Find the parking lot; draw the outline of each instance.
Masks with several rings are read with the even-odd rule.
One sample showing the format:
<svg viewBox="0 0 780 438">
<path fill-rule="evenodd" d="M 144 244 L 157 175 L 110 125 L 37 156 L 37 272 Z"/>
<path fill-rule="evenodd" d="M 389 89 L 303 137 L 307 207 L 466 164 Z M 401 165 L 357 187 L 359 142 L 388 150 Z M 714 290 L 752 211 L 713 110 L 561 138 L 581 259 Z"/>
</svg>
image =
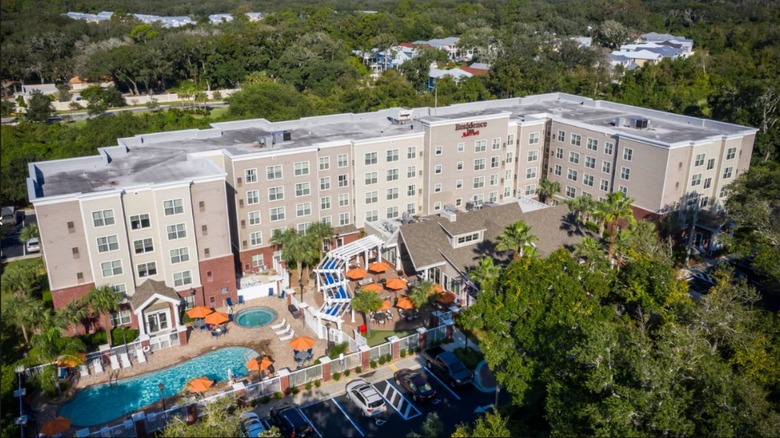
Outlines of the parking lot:
<svg viewBox="0 0 780 438">
<path fill-rule="evenodd" d="M 458 423 L 471 423 L 495 402 L 495 392 L 485 393 L 470 385 L 454 390 L 445 385 L 423 367 L 430 385 L 436 390 L 436 399 L 426 403 L 414 403 L 395 384 L 392 377 L 384 373 L 378 378 L 375 372 L 366 373 L 358 377 L 373 384 L 384 399 L 387 406 L 386 412 L 374 418 L 364 417 L 358 407 L 348 399 L 343 390 L 348 381 L 342 381 L 338 383 L 342 390 L 332 397 L 307 403 L 300 410 L 313 427 L 317 437 L 393 437 L 404 436 L 412 431 L 420 431 L 422 424 L 429 413 L 436 412 L 444 424 L 444 435 L 450 436 Z M 507 392 L 500 392 L 499 403 L 503 404 L 508 402 Z"/>
</svg>

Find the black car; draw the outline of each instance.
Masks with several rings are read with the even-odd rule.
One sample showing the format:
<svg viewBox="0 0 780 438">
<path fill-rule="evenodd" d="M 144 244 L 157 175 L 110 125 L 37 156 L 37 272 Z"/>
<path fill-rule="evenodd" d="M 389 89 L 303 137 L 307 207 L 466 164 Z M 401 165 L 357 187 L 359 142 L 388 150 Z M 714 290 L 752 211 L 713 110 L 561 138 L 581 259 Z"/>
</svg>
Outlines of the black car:
<svg viewBox="0 0 780 438">
<path fill-rule="evenodd" d="M 429 384 L 424 374 L 418 371 L 414 371 L 409 369 L 401 369 L 394 374 L 395 383 L 416 402 L 426 402 L 436 398 L 436 392 Z"/>
<path fill-rule="evenodd" d="M 273 407 L 270 411 L 270 419 L 272 423 L 278 427 L 283 437 L 298 438 L 313 436 L 313 429 L 300 412 L 295 405 L 288 402 L 283 402 Z"/>
</svg>

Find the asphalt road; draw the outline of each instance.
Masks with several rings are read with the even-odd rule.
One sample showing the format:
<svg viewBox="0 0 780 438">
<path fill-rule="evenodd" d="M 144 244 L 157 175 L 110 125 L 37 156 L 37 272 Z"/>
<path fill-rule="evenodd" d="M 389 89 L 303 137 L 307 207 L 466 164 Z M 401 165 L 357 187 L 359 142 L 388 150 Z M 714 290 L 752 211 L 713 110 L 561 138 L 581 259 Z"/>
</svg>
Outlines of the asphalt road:
<svg viewBox="0 0 780 438">
<path fill-rule="evenodd" d="M 5 259 L 10 259 L 27 255 L 24 250 L 24 244 L 19 239 L 20 233 L 22 227 L 36 221 L 34 214 L 29 214 L 24 217 L 23 223 L 19 223 L 14 227 L 12 232 L 2 238 L 0 245 L 2 248 L 2 254 Z"/>
</svg>

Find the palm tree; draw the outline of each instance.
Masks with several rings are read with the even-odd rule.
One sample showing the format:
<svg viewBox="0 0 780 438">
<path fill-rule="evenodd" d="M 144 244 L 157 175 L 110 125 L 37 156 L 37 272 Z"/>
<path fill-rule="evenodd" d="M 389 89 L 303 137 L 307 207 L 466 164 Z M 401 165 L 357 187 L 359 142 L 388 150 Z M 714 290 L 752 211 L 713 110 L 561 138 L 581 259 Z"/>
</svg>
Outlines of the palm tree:
<svg viewBox="0 0 780 438">
<path fill-rule="evenodd" d="M 76 326 L 80 324 L 84 325 L 85 329 L 85 333 L 89 331 L 89 326 L 91 323 L 91 313 L 88 307 L 83 300 L 74 300 L 66 305 L 65 307 L 58 311 L 58 316 L 64 321 L 66 326 Z"/>
<path fill-rule="evenodd" d="M 615 243 L 617 237 L 616 228 L 620 220 L 625 220 L 631 223 L 635 222 L 631 205 L 635 201 L 631 198 L 626 198 L 622 192 L 614 192 L 609 194 L 607 198 L 602 205 L 603 219 L 605 223 L 609 224 L 610 235 L 610 239 L 607 259 L 611 262 L 613 259 Z"/>
<path fill-rule="evenodd" d="M 499 267 L 495 265 L 492 258 L 488 257 L 483 257 L 477 266 L 469 271 L 469 275 L 470 279 L 478 284 L 481 292 L 487 291 L 493 291 L 494 282 L 497 280 L 501 272 Z"/>
<path fill-rule="evenodd" d="M 434 283 L 426 280 L 422 280 L 412 287 L 408 294 L 409 299 L 413 302 L 418 309 L 427 303 L 431 296 L 434 292 Z"/>
<path fill-rule="evenodd" d="M 107 315 L 106 319 L 110 319 L 110 314 L 119 310 L 119 295 L 109 286 L 105 285 L 100 287 L 93 287 L 89 294 L 84 297 L 84 301 L 93 313 L 101 315 Z M 106 334 L 107 342 L 110 346 L 112 342 L 111 335 L 111 323 L 105 323 L 104 328 Z"/>
<path fill-rule="evenodd" d="M 310 266 L 316 263 L 319 252 L 317 248 L 312 245 L 310 239 L 304 235 L 299 233 L 294 229 L 290 228 L 283 231 L 276 230 L 273 235 L 271 242 L 277 246 L 281 246 L 282 250 L 282 258 L 285 262 L 288 268 L 295 266 L 299 272 L 299 285 L 303 285 L 303 265 Z M 301 302 L 303 299 L 303 291 L 301 286 Z"/>
<path fill-rule="evenodd" d="M 586 259 L 590 270 L 592 270 L 596 263 L 604 261 L 604 250 L 597 240 L 589 236 L 583 238 L 581 243 L 577 245 L 573 253 L 576 257 Z"/>
<path fill-rule="evenodd" d="M 0 284 L 0 289 L 4 292 L 26 297 L 36 295 L 40 288 L 39 279 L 42 262 L 39 258 L 32 260 L 24 260 L 8 265 L 4 270 Z"/>
<path fill-rule="evenodd" d="M 352 299 L 351 305 L 354 310 L 361 312 L 368 331 L 368 335 L 370 336 L 370 325 L 367 318 L 368 313 L 377 311 L 382 307 L 383 301 L 377 294 L 372 292 L 359 290 Z"/>
<path fill-rule="evenodd" d="M 3 302 L 2 315 L 4 320 L 21 329 L 24 338 L 25 344 L 30 345 L 30 341 L 28 333 L 28 328 L 33 330 L 41 315 L 46 310 L 42 302 L 25 296 L 14 295 Z"/>
<path fill-rule="evenodd" d="M 50 364 L 62 356 L 67 357 L 76 363 L 81 363 L 81 354 L 87 349 L 81 339 L 74 337 L 63 337 L 62 333 L 65 327 L 63 320 L 52 315 L 47 309 L 44 316 L 45 324 L 37 334 L 33 335 L 31 342 L 32 348 L 24 361 L 28 364 Z M 45 367 L 43 372 L 36 375 L 40 387 L 52 394 L 60 391 L 54 367 Z"/>
<path fill-rule="evenodd" d="M 561 184 L 557 181 L 553 181 L 545 178 L 540 181 L 538 192 L 541 202 L 547 204 L 548 199 L 552 198 L 555 194 L 559 193 L 561 189 Z"/>
<path fill-rule="evenodd" d="M 523 256 L 525 246 L 531 245 L 534 241 L 538 240 L 537 236 L 530 234 L 531 227 L 526 224 L 522 221 L 518 221 L 507 227 L 497 238 L 498 242 L 497 249 L 503 251 L 513 251 L 513 260 L 518 260 Z"/>
<path fill-rule="evenodd" d="M 333 229 L 329 224 L 321 221 L 313 224 L 306 230 L 306 235 L 311 237 L 317 244 L 319 253 L 319 260 L 321 260 L 324 252 L 325 252 L 325 241 L 330 241 L 333 237 L 334 234 Z"/>
</svg>

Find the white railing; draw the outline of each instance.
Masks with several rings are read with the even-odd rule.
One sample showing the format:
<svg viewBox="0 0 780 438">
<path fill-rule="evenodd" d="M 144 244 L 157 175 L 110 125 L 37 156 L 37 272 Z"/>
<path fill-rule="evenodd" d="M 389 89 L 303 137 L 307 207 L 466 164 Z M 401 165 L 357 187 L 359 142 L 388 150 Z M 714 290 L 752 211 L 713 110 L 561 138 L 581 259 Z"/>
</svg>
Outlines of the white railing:
<svg viewBox="0 0 780 438">
<path fill-rule="evenodd" d="M 380 357 L 392 354 L 391 345 L 389 342 L 387 343 L 380 344 L 371 348 L 369 352 L 369 356 L 370 360 L 375 361 L 379 361 Z"/>
<path fill-rule="evenodd" d="M 341 338 L 339 343 L 346 342 L 348 343 L 348 347 L 349 351 L 353 352 L 357 352 L 359 349 L 359 345 L 357 341 L 351 337 L 346 333 L 337 329 L 332 328 L 331 331 L 340 333 L 339 337 Z"/>
<path fill-rule="evenodd" d="M 419 336 L 417 333 L 399 339 L 399 350 L 402 351 L 409 350 L 413 350 L 419 347 Z"/>
<path fill-rule="evenodd" d="M 350 370 L 362 365 L 361 352 L 356 352 L 351 354 L 340 357 L 336 359 L 331 362 L 331 372 L 333 373 L 337 372 L 342 373 L 346 370 Z"/>
<path fill-rule="evenodd" d="M 318 364 L 289 373 L 289 383 L 290 387 L 294 387 L 298 386 L 303 385 L 309 382 L 322 379 L 322 366 Z"/>
<path fill-rule="evenodd" d="M 442 325 L 435 328 L 429 329 L 426 333 L 426 345 L 432 345 L 440 342 L 445 339 L 446 335 L 446 325 Z"/>
<path fill-rule="evenodd" d="M 323 333 L 323 327 L 318 323 L 318 319 L 315 315 L 314 311 L 310 307 L 306 307 L 303 311 L 304 322 L 320 339 L 324 338 Z"/>
</svg>

